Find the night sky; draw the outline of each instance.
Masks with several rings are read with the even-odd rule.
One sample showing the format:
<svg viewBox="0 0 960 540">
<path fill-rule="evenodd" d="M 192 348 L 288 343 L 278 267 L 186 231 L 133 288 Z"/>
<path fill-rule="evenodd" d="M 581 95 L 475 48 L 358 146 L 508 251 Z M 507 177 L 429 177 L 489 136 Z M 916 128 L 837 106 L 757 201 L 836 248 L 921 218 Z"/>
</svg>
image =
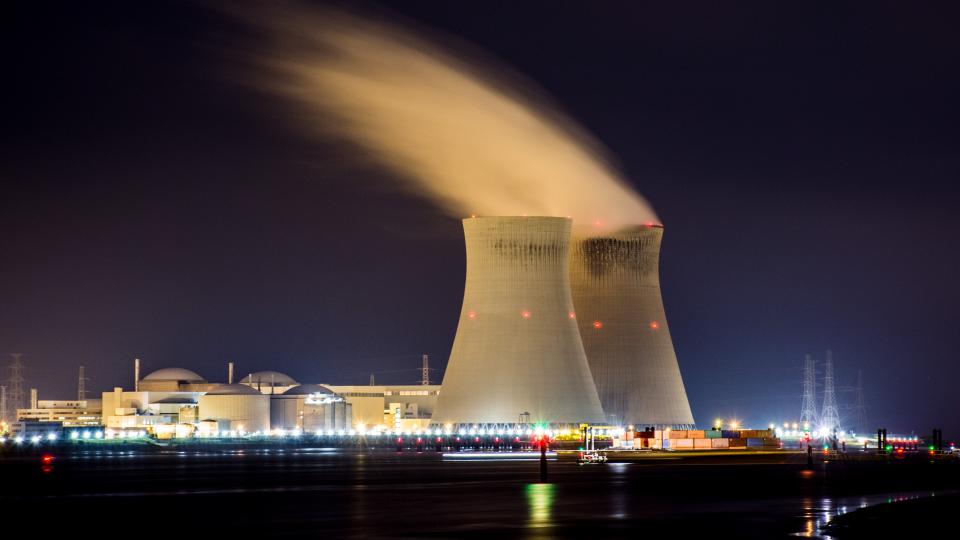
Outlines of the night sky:
<svg viewBox="0 0 960 540">
<path fill-rule="evenodd" d="M 758 426 L 799 416 L 803 354 L 834 350 L 839 386 L 851 386 L 862 369 L 869 427 L 924 434 L 936 425 L 955 437 L 960 431 L 957 307 L 960 302 L 960 185 L 960 45 L 956 11 L 908 2 L 746 4 L 636 2 L 485 2 L 364 3 L 363 13 L 407 19 L 472 43 L 534 81 L 615 155 L 624 174 L 653 205 L 666 225 L 661 268 L 665 304 L 691 405 L 698 423 L 734 416 Z M 132 358 L 141 357 L 145 373 L 166 366 L 188 367 L 213 380 L 224 380 L 231 359 L 240 373 L 273 368 L 305 381 L 363 385 L 374 371 L 378 382 L 414 383 L 421 353 L 430 353 L 437 369 L 446 362 L 459 314 L 465 265 L 460 224 L 427 202 L 399 192 L 387 170 L 352 165 L 350 146 L 318 143 L 294 128 L 278 99 L 236 82 L 235 25 L 203 3 L 53 3 L 32 1 L 6 4 L 3 22 L 4 106 L 0 208 L 0 353 L 23 352 L 29 387 L 39 387 L 41 399 L 75 396 L 77 366 L 86 365 L 92 391 L 132 385 Z M 854 396 L 840 392 L 841 406 Z"/>
</svg>

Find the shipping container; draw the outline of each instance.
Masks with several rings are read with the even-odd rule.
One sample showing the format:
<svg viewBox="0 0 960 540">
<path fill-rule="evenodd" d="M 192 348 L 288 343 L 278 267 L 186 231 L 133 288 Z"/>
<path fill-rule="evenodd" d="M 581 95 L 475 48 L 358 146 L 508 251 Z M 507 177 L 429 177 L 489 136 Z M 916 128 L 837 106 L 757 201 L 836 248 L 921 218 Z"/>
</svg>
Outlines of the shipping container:
<svg viewBox="0 0 960 540">
<path fill-rule="evenodd" d="M 671 430 L 669 433 L 669 437 L 671 440 L 676 439 L 684 439 L 688 438 L 686 430 Z"/>
<path fill-rule="evenodd" d="M 722 438 L 722 432 L 719 430 L 710 430 L 704 432 L 705 436 L 705 438 L 712 439 L 717 439 Z"/>
<path fill-rule="evenodd" d="M 729 448 L 729 439 L 721 438 L 714 438 L 712 439 L 704 439 L 711 441 L 711 448 Z"/>
<path fill-rule="evenodd" d="M 777 438 L 763 438 L 763 445 L 766 447 L 779 447 L 780 445 L 780 440 Z"/>
<path fill-rule="evenodd" d="M 740 437 L 739 432 L 738 432 L 734 430 L 722 430 L 721 432 L 721 436 L 722 438 L 733 439 L 738 438 Z"/>
<path fill-rule="evenodd" d="M 741 448 L 746 448 L 746 439 L 740 438 L 729 438 L 729 447 L 734 448 L 734 447 Z"/>
<path fill-rule="evenodd" d="M 704 431 L 700 430 L 691 430 L 687 432 L 687 438 L 696 439 L 701 439 L 705 438 L 704 435 Z"/>
<path fill-rule="evenodd" d="M 685 438 L 681 439 L 671 439 L 670 442 L 672 448 L 679 449 L 688 449 L 693 448 L 693 439 Z"/>
<path fill-rule="evenodd" d="M 763 439 L 761 438 L 747 438 L 746 443 L 748 447 L 761 447 L 765 444 L 763 444 Z"/>
<path fill-rule="evenodd" d="M 630 441 L 634 440 L 635 436 L 635 432 L 633 431 L 626 431 L 625 434 L 625 440 Z"/>
<path fill-rule="evenodd" d="M 704 438 L 702 439 L 692 439 L 694 443 L 694 449 L 708 449 L 712 448 L 711 441 L 713 440 Z"/>
</svg>

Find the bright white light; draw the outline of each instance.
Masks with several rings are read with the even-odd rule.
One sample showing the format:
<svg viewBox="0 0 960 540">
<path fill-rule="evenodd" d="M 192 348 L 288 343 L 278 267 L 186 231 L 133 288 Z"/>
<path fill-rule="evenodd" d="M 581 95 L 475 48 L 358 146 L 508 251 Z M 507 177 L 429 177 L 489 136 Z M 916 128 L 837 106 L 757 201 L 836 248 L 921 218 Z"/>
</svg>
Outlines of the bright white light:
<svg viewBox="0 0 960 540">
<path fill-rule="evenodd" d="M 55 441 L 57 438 L 57 434 L 53 433 L 49 433 L 46 438 L 50 441 Z"/>
<path fill-rule="evenodd" d="M 22 436 L 19 436 L 15 437 L 14 442 L 17 444 L 19 444 L 23 443 L 24 439 Z"/>
<path fill-rule="evenodd" d="M 75 440 L 78 439 L 79 435 L 78 432 L 74 431 L 73 430 L 70 434 L 70 438 L 71 440 Z"/>
<path fill-rule="evenodd" d="M 104 437 L 104 433 L 103 432 L 98 430 L 97 432 L 96 430 L 95 437 L 97 439 L 101 439 Z"/>
<path fill-rule="evenodd" d="M 36 435 L 31 438 L 31 442 L 34 444 L 38 444 L 39 443 L 41 438 L 40 437 L 39 435 Z"/>
<path fill-rule="evenodd" d="M 341 429 L 337 433 L 338 436 L 342 436 L 345 435 L 345 431 Z"/>
<path fill-rule="evenodd" d="M 85 439 L 90 439 L 91 437 L 91 435 L 90 431 L 84 431 L 82 435 L 82 438 Z"/>
</svg>

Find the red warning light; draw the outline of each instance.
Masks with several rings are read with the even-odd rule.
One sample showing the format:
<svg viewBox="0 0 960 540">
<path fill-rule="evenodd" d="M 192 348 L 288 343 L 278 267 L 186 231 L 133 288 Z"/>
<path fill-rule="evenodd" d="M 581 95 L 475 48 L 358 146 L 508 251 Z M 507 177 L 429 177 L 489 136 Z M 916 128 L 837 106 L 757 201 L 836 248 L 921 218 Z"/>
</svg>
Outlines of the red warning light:
<svg viewBox="0 0 960 540">
<path fill-rule="evenodd" d="M 531 316 L 531 312 L 527 310 L 525 310 L 521 312 L 521 314 L 522 318 L 527 319 L 529 319 Z"/>
<path fill-rule="evenodd" d="M 568 314 L 569 319 L 575 319 L 576 317 L 575 312 L 570 311 Z"/>
<path fill-rule="evenodd" d="M 650 326 L 651 329 L 656 330 L 659 328 L 659 323 L 656 321 L 651 321 L 649 326 Z"/>
<path fill-rule="evenodd" d="M 41 461 L 43 464 L 47 465 L 51 464 L 54 460 L 54 456 L 47 454 L 46 454 L 42 456 Z"/>
<path fill-rule="evenodd" d="M 593 324 L 593 328 L 597 329 L 601 329 L 603 327 L 603 323 L 600 321 L 594 321 Z"/>
<path fill-rule="evenodd" d="M 474 310 L 470 310 L 469 312 L 468 310 L 468 318 L 473 319 L 475 319 L 477 315 L 475 311 Z"/>
</svg>

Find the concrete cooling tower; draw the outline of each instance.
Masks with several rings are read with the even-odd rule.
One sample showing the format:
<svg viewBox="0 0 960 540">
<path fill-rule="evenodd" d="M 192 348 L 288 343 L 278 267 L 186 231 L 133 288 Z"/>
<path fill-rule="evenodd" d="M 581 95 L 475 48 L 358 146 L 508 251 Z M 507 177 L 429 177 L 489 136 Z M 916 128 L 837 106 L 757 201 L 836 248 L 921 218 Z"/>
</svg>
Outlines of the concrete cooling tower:
<svg viewBox="0 0 960 540">
<path fill-rule="evenodd" d="M 464 220 L 467 266 L 463 305 L 455 340 L 431 422 L 441 425 L 543 423 L 562 425 L 602 421 L 604 417 L 576 323 L 569 285 L 568 254 L 571 223 L 569 219 L 553 217 L 478 217 Z"/>
<path fill-rule="evenodd" d="M 694 423 L 665 316 L 659 282 L 659 254 L 663 230 L 662 226 L 639 226 L 596 237 L 596 231 L 575 230 L 570 253 L 570 265 L 572 293 L 582 340 L 601 402 L 610 422 L 623 425 L 674 427 L 689 426 Z"/>
</svg>

